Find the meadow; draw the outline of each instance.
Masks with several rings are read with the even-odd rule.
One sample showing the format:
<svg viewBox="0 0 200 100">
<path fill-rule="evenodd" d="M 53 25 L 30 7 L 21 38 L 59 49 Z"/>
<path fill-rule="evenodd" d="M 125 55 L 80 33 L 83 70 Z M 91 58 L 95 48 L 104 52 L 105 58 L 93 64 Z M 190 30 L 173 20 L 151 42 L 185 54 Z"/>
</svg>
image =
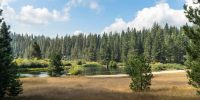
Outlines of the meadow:
<svg viewBox="0 0 200 100">
<path fill-rule="evenodd" d="M 24 90 L 23 94 L 16 98 L 14 99 L 17 100 L 200 100 L 200 97 L 196 96 L 196 92 L 194 88 L 187 84 L 188 81 L 186 75 L 186 73 L 173 73 L 171 74 L 164 74 L 154 75 L 154 77 L 152 81 L 151 89 L 150 91 L 142 92 L 132 92 L 129 87 L 129 84 L 131 81 L 129 77 L 111 78 L 95 78 L 80 76 L 71 76 L 51 78 L 20 78 L 23 82 L 23 86 Z M 9 98 L 6 99 L 9 100 Z"/>
</svg>

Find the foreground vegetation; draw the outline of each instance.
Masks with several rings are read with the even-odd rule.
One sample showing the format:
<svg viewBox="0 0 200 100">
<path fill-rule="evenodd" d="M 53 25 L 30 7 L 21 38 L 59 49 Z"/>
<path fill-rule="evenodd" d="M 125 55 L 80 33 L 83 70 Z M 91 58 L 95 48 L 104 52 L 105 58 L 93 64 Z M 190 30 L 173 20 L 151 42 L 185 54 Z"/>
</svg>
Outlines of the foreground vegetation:
<svg viewBox="0 0 200 100">
<path fill-rule="evenodd" d="M 129 77 L 130 75 L 132 81 L 129 86 L 132 91 L 140 92 L 142 91 L 146 91 L 150 90 L 151 80 L 153 76 L 150 64 L 146 61 L 144 57 L 140 55 L 135 55 L 133 56 L 128 60 L 126 70 L 127 74 L 129 74 Z"/>
<path fill-rule="evenodd" d="M 191 6 L 186 4 L 184 7 L 186 16 L 190 22 L 194 24 L 195 28 L 194 29 L 190 27 L 187 25 L 184 26 L 184 30 L 186 35 L 189 39 L 190 40 L 189 45 L 188 45 L 186 50 L 187 50 L 187 63 L 190 69 L 190 70 L 187 71 L 188 74 L 187 75 L 189 78 L 189 84 L 197 88 L 197 92 L 199 96 L 200 94 L 200 52 L 200 20 L 199 22 L 200 16 L 199 17 L 200 8 L 199 10 L 200 4 L 200 0 L 193 0 L 193 5 Z M 196 6 L 198 7 L 193 7 Z"/>
<path fill-rule="evenodd" d="M 11 44 L 10 43 L 12 40 L 10 36 L 10 26 L 5 23 L 4 18 L 2 18 L 2 14 L 3 10 L 0 9 L 0 42 L 0 99 L 6 96 L 16 96 L 21 93 L 22 93 L 23 89 L 22 88 L 22 84 L 20 80 L 19 81 L 18 68 L 13 61 L 14 57 L 13 59 Z"/>
<path fill-rule="evenodd" d="M 18 100 L 198 100 L 200 99 L 197 95 L 196 97 L 196 93 L 195 89 L 187 84 L 188 81 L 186 77 L 186 73 L 176 73 L 172 74 L 166 74 L 154 75 L 154 77 L 152 81 L 151 90 L 148 92 L 136 93 L 131 91 L 129 87 L 131 80 L 129 77 L 115 78 L 97 78 L 79 77 L 75 77 L 49 78 L 25 78 L 21 79 L 23 82 L 23 86 L 24 90 L 23 94 L 16 98 Z"/>
</svg>

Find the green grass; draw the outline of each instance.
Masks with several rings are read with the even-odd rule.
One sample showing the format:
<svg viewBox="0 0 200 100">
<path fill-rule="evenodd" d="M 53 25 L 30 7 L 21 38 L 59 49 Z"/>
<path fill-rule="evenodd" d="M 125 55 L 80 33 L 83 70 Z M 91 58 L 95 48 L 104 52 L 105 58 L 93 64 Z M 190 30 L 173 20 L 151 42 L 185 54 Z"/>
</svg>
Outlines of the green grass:
<svg viewBox="0 0 200 100">
<path fill-rule="evenodd" d="M 102 67 L 104 66 L 96 62 L 88 62 L 82 66 L 86 68 L 87 67 L 94 67 L 99 68 L 97 67 Z"/>
</svg>

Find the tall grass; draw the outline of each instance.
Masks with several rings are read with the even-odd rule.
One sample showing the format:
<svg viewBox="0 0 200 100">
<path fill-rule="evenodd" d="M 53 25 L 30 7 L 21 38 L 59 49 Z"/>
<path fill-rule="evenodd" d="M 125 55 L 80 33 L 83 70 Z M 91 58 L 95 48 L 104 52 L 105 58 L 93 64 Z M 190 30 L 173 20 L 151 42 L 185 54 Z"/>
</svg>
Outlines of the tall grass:
<svg viewBox="0 0 200 100">
<path fill-rule="evenodd" d="M 151 90 L 148 92 L 142 92 L 138 93 L 130 91 L 129 85 L 131 81 L 131 79 L 127 77 L 119 78 L 95 78 L 77 77 L 71 76 L 73 77 L 51 78 L 22 78 L 24 91 L 22 95 L 16 98 L 14 98 L 14 100 L 200 100 L 200 97 L 196 96 L 196 92 L 195 89 L 188 85 L 187 81 L 188 81 L 185 73 L 172 73 L 174 74 L 169 74 L 157 75 L 153 78 L 152 83 Z M 12 99 L 9 100 L 13 100 L 13 98 Z"/>
</svg>

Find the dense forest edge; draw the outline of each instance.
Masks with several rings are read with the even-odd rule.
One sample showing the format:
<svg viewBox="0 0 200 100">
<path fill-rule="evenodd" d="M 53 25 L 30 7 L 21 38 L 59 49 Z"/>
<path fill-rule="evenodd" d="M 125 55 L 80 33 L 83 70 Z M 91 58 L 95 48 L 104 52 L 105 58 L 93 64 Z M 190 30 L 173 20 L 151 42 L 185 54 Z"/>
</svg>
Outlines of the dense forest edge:
<svg viewBox="0 0 200 100">
<path fill-rule="evenodd" d="M 128 29 L 119 33 L 90 34 L 86 35 L 82 34 L 70 36 L 71 35 L 62 36 L 58 36 L 54 38 L 47 37 L 43 36 L 25 35 L 17 34 L 15 33 L 11 34 L 12 40 L 11 45 L 13 49 L 13 54 L 15 58 L 15 61 L 21 69 L 21 73 L 34 73 L 47 72 L 50 64 L 50 59 L 52 55 L 56 53 L 60 55 L 62 62 L 62 66 L 65 66 L 66 73 L 74 75 L 81 74 L 85 75 L 92 74 L 108 74 L 107 69 L 109 68 L 114 70 L 109 70 L 109 74 L 126 73 L 125 68 L 125 64 L 128 58 L 136 53 L 141 54 L 151 63 L 153 71 L 174 70 L 183 70 L 187 68 L 185 64 L 186 60 L 186 51 L 185 49 L 188 45 L 189 39 L 184 35 L 184 31 L 182 27 L 181 28 L 170 26 L 167 24 L 163 27 L 155 23 L 151 29 L 146 29 L 140 30 L 132 29 L 128 28 Z M 89 67 L 83 67 L 85 66 L 91 66 Z"/>
<path fill-rule="evenodd" d="M 44 37 L 46 36 L 23 35 L 13 33 L 11 37 L 13 41 L 12 41 L 11 45 L 13 49 L 13 54 L 15 58 L 33 58 L 30 54 L 33 48 L 34 43 L 37 43 L 40 48 L 41 52 L 41 58 L 49 58 L 54 52 L 62 54 L 62 59 L 67 60 L 72 60 L 83 59 L 89 61 L 98 61 L 113 60 L 117 62 L 123 62 L 127 60 L 128 56 L 133 54 L 135 52 L 142 54 L 148 59 L 152 62 L 171 63 L 175 63 L 184 64 L 186 57 L 186 52 L 185 47 L 187 47 L 189 39 L 184 35 L 184 31 L 182 27 L 181 28 L 169 26 L 167 23 L 163 29 L 159 24 L 154 24 L 154 26 L 150 29 L 137 30 L 128 28 L 127 30 L 120 33 L 116 33 L 92 34 L 86 35 L 82 34 L 70 36 L 71 35 L 62 36 L 58 36 L 54 38 Z"/>
</svg>

